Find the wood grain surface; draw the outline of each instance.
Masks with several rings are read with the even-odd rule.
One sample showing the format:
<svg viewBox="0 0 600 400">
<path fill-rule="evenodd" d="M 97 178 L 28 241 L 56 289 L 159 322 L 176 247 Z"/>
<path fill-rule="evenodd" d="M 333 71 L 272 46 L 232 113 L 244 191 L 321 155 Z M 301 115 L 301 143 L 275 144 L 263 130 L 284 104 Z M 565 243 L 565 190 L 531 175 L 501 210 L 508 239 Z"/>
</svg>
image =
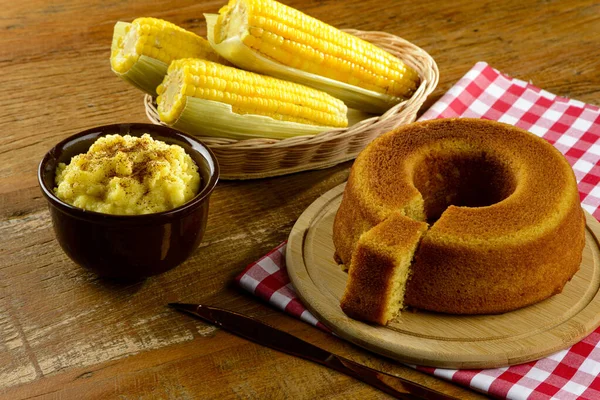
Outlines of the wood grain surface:
<svg viewBox="0 0 600 400">
<path fill-rule="evenodd" d="M 586 211 L 586 237 L 580 269 L 559 294 L 537 304 L 499 315 L 447 315 L 419 310 L 402 312 L 385 326 L 377 326 L 349 318 L 339 307 L 349 276 L 334 260 L 333 224 L 346 184 L 341 184 L 324 194 L 307 208 L 298 219 L 290 234 L 286 250 L 286 265 L 291 281 L 303 303 L 317 318 L 339 336 L 376 353 L 410 364 L 444 368 L 467 369 L 498 368 L 533 361 L 564 349 L 578 342 L 595 330 L 600 324 L 600 250 L 599 245 L 600 223 Z"/>
<path fill-rule="evenodd" d="M 296 218 L 319 196 L 346 180 L 350 162 L 327 169 L 256 181 L 220 182 L 212 197 L 208 227 L 203 243 L 190 259 L 172 271 L 137 284 L 123 285 L 99 280 L 70 261 L 56 243 L 46 205 L 37 185 L 36 168 L 44 153 L 62 138 L 92 126 L 120 122 L 146 122 L 140 94 L 111 73 L 108 59 L 113 24 L 118 20 L 130 21 L 139 16 L 161 17 L 201 34 L 205 34 L 204 12 L 216 12 L 226 1 L 195 1 L 5 0 L 0 5 L 0 66 L 2 73 L 0 156 L 0 399 L 98 398 L 102 399 L 287 398 L 302 399 L 385 398 L 380 392 L 337 372 L 255 345 L 166 308 L 168 302 L 205 302 L 251 315 L 341 355 L 461 398 L 476 398 L 480 395 L 418 372 L 385 358 L 377 357 L 345 341 L 319 331 L 278 311 L 237 289 L 231 281 L 244 267 L 287 238 Z M 554 93 L 598 105 L 600 101 L 600 4 L 595 0 L 568 1 L 552 0 L 415 1 L 371 0 L 291 0 L 286 3 L 340 28 L 386 31 L 402 37 L 429 51 L 440 68 L 440 85 L 424 106 L 431 105 L 478 61 L 485 61 L 509 75 L 531 82 Z"/>
</svg>

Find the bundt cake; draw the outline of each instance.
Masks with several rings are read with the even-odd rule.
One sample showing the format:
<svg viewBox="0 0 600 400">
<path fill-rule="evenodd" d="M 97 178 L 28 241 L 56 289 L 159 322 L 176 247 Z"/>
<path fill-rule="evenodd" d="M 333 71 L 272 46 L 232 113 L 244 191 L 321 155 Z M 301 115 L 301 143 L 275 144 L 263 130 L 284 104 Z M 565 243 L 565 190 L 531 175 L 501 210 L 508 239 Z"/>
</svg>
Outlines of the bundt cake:
<svg viewBox="0 0 600 400">
<path fill-rule="evenodd" d="M 381 136 L 364 149 L 354 163 L 334 222 L 333 237 L 337 260 L 348 269 L 348 283 L 340 304 L 343 311 L 353 318 L 385 325 L 404 306 L 452 314 L 480 314 L 503 313 L 538 302 L 560 292 L 578 269 L 582 259 L 585 223 L 574 174 L 566 159 L 552 145 L 528 132 L 510 125 L 486 120 L 460 118 L 434 120 L 407 125 Z"/>
</svg>

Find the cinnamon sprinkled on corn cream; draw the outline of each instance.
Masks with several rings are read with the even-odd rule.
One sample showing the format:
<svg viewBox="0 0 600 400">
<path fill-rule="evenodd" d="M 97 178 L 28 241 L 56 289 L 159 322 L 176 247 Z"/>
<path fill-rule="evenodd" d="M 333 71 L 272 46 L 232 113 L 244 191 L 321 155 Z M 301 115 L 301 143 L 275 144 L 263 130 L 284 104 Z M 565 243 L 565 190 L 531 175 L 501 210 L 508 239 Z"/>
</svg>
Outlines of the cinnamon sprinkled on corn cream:
<svg viewBox="0 0 600 400">
<path fill-rule="evenodd" d="M 195 163 L 182 147 L 168 144 L 151 138 L 147 133 L 140 137 L 109 135 L 99 138 L 90 148 L 87 153 L 74 156 L 68 165 L 61 162 L 57 168 L 55 194 L 62 200 L 72 205 L 88 210 L 107 214 L 134 215 L 154 213 L 170 210 L 184 204 L 197 194 L 200 186 L 200 177 Z"/>
</svg>

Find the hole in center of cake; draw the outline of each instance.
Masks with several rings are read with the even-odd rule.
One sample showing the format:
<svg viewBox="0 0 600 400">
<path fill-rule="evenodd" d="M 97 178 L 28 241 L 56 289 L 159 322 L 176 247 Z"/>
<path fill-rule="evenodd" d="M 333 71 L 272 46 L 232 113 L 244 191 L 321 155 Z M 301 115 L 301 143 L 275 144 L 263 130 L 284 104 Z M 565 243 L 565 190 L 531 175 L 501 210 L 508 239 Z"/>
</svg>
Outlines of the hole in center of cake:
<svg viewBox="0 0 600 400">
<path fill-rule="evenodd" d="M 516 187 L 516 179 L 508 165 L 497 158 L 485 152 L 467 152 L 448 154 L 441 152 L 432 152 L 415 165 L 413 177 L 414 186 L 419 190 L 423 197 L 427 222 L 431 224 L 435 222 L 450 205 L 469 207 L 479 207 L 490 206 L 503 200 L 512 194 Z"/>
</svg>

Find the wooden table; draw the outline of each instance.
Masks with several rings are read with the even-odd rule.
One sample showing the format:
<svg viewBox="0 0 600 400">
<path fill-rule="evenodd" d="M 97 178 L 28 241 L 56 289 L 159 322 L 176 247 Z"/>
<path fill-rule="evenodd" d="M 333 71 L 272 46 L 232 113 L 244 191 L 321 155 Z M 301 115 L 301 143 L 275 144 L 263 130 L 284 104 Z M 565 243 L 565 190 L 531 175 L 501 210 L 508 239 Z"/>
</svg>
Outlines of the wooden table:
<svg viewBox="0 0 600 400">
<path fill-rule="evenodd" d="M 0 344 L 0 397 L 8 399 L 36 398 L 117 398 L 121 399 L 266 398 L 384 398 L 383 394 L 368 386 L 326 368 L 258 346 L 165 307 L 168 302 L 206 302 L 251 315 L 334 352 L 462 398 L 475 398 L 479 395 L 369 353 L 288 316 L 246 294 L 232 284 L 232 279 L 247 265 L 284 240 L 298 216 L 312 201 L 347 178 L 350 162 L 322 171 L 305 172 L 283 177 L 243 182 L 221 181 L 212 196 L 209 225 L 203 242 L 190 260 L 173 270 L 132 286 L 104 282 L 71 262 L 56 243 L 46 205 L 36 181 L 36 167 L 45 152 L 59 140 L 91 126 L 121 122 L 146 122 L 141 94 L 111 73 L 108 60 L 113 24 L 118 20 L 130 21 L 139 16 L 158 16 L 205 35 L 204 12 L 216 12 L 225 1 L 176 1 L 24 0 L 3 2 L 0 20 L 0 66 L 2 73 L 0 104 Z M 424 107 L 432 104 L 478 61 L 483 60 L 506 73 L 535 84 L 554 93 L 600 105 L 600 5 L 596 0 L 576 1 L 469 0 L 396 2 L 392 0 L 310 1 L 291 0 L 287 3 L 338 27 L 386 31 L 403 37 L 428 51 L 437 61 L 441 74 L 439 86 Z"/>
</svg>

